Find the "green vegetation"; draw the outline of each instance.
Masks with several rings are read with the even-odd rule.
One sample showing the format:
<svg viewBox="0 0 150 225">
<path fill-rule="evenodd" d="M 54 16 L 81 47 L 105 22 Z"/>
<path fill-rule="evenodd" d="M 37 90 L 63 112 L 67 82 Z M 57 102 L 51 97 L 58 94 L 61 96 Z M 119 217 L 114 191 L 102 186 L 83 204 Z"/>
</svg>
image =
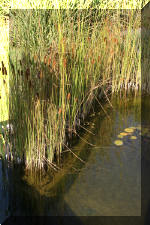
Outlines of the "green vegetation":
<svg viewBox="0 0 150 225">
<path fill-rule="evenodd" d="M 5 84 L 4 77 L 8 79 L 8 75 L 3 75 L 1 70 L 0 81 L 4 83 L 1 89 L 0 110 L 2 110 L 2 116 L 1 121 L 8 120 L 8 107 L 9 109 L 9 120 L 12 122 L 14 129 L 13 139 L 9 140 L 11 143 L 11 152 L 15 161 L 18 157 L 25 160 L 26 168 L 43 168 L 46 163 L 54 168 L 56 161 L 59 165 L 60 155 L 66 146 L 67 136 L 78 135 L 77 128 L 89 112 L 94 101 L 101 105 L 101 96 L 105 96 L 108 101 L 108 93 L 121 92 L 123 88 L 126 92 L 132 89 L 136 92 L 140 90 L 141 85 L 140 72 L 141 65 L 140 64 L 140 39 L 137 35 L 133 35 L 133 32 L 140 27 L 140 10 L 125 11 L 123 10 L 99 10 L 99 8 L 127 8 L 125 7 L 137 8 L 137 5 L 130 1 L 125 5 L 117 5 L 116 0 L 106 6 L 103 1 L 101 4 L 90 1 L 86 1 L 81 4 L 76 2 L 60 1 L 48 1 L 37 2 L 29 1 L 24 2 L 12 1 L 11 4 L 8 2 L 9 7 L 15 9 L 10 11 L 10 20 L 9 67 L 9 82 L 10 90 L 8 91 L 8 80 Z M 5 61 L 2 56 L 4 66 L 8 69 L 7 56 Z M 37 10 L 39 8 L 52 8 L 56 10 Z M 98 10 L 86 10 L 90 5 Z M 21 8 L 34 8 L 35 10 L 21 10 Z M 5 40 L 4 47 L 8 41 L 4 34 Z M 8 104 L 8 93 L 10 94 Z M 138 0 L 138 7 L 141 8 Z M 58 8 L 64 9 L 59 11 Z M 8 52 L 5 52 L 6 57 Z M 20 10 L 16 9 L 18 6 Z"/>
<path fill-rule="evenodd" d="M 102 0 L 103 1 L 95 0 L 84 0 L 86 1 L 80 0 L 54 0 L 48 0 L 50 1 L 45 0 L 41 0 L 37 1 L 33 0 L 26 0 L 22 1 L 16 0 L 9 1 L 11 0 L 0 0 L 0 4 L 1 8 L 0 9 L 1 10 L 0 12 L 8 12 L 8 10 L 9 8 L 14 9 L 40 9 L 51 9 L 51 8 L 55 9 L 62 8 L 66 9 L 70 8 L 75 9 L 73 8 L 82 9 L 89 8 L 94 7 L 92 8 L 109 9 L 140 9 L 144 7 L 149 1 L 147 0 L 132 0 L 120 1 L 116 0 L 112 1 L 110 0 L 106 1 Z"/>
<path fill-rule="evenodd" d="M 3 121 L 8 120 L 8 108 L 9 86 L 9 82 L 8 71 L 7 72 L 7 76 L 5 72 L 3 75 L 2 67 L 3 68 L 2 64 L 2 60 L 7 70 L 8 70 L 8 56 L 9 44 L 8 45 L 9 37 L 9 30 L 8 23 L 7 25 L 1 17 L 0 20 L 0 69 L 1 67 L 0 74 L 0 122 Z"/>
<path fill-rule="evenodd" d="M 129 24 L 124 24 L 124 20 L 120 21 L 120 12 L 116 11 L 102 15 L 100 10 L 95 11 L 79 10 L 78 11 L 70 10 L 12 10 L 10 24 L 10 82 L 10 96 L 9 115 L 15 128 L 14 140 L 15 152 L 16 157 L 25 158 L 26 166 L 31 168 L 34 167 L 42 168 L 45 162 L 51 164 L 54 159 L 55 153 L 58 160 L 66 141 L 66 132 L 72 133 L 76 134 L 76 125 L 79 125 L 78 121 L 87 115 L 95 98 L 100 105 L 98 98 L 99 91 L 103 92 L 107 97 L 108 92 L 116 92 L 123 86 L 127 91 L 129 82 L 135 85 L 135 90 L 140 84 L 140 76 L 138 77 L 140 66 L 140 55 L 136 54 L 137 48 L 140 42 L 136 35 L 131 38 L 130 33 L 131 29 L 139 28 L 139 15 L 138 10 L 131 15 L 127 14 L 123 16 L 129 19 Z M 128 32 L 125 37 L 121 34 L 125 29 L 125 25 Z M 134 57 L 133 63 L 130 61 Z"/>
</svg>

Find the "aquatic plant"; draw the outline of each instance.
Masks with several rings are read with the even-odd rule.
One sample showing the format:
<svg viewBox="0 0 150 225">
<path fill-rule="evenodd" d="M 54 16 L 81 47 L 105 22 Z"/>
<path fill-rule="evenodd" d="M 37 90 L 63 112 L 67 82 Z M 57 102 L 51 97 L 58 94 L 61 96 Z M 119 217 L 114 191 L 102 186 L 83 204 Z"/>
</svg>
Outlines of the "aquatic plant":
<svg viewBox="0 0 150 225">
<path fill-rule="evenodd" d="M 115 139 L 114 144 L 118 146 L 122 146 L 123 144 L 124 143 L 120 140 L 116 140 Z"/>
<path fill-rule="evenodd" d="M 126 77 L 125 84 L 125 90 L 129 79 L 125 74 L 128 72 L 130 79 L 134 79 L 135 63 L 130 71 L 126 71 L 126 63 L 122 63 L 125 59 L 130 61 L 126 54 L 126 50 L 127 46 L 124 46 L 124 38 L 121 36 L 117 37 L 118 27 L 120 24 L 120 34 L 121 34 L 123 25 L 118 19 L 118 12 L 111 15 L 109 19 L 104 17 L 104 21 L 102 24 L 101 19 L 97 20 L 97 13 L 91 24 L 90 16 L 93 12 L 79 11 L 78 15 L 73 11 L 69 10 L 61 11 L 57 10 L 55 11 L 31 10 L 17 11 L 13 10 L 11 16 L 14 16 L 13 25 L 13 33 L 10 33 L 11 42 L 10 43 L 10 69 L 11 73 L 10 80 L 10 119 L 14 119 L 14 125 L 16 134 L 14 146 L 16 146 L 16 155 L 21 158 L 25 155 L 26 167 L 44 167 L 46 157 L 52 164 L 55 154 L 59 160 L 65 140 L 65 132 L 76 133 L 76 127 L 78 119 L 86 115 L 89 111 L 93 100 L 98 93 L 98 89 L 102 89 L 107 96 L 107 90 L 117 91 L 121 85 L 118 81 L 119 74 Z M 129 46 L 134 49 L 135 45 L 130 43 Z M 134 28 L 133 18 L 131 18 L 131 23 Z M 28 27 L 27 32 L 24 32 L 25 27 Z M 111 54 L 109 58 L 107 56 L 110 51 Z M 112 18 L 117 21 L 112 22 Z M 14 15 L 18 13 L 18 17 Z"/>
<path fill-rule="evenodd" d="M 108 94 L 112 92 L 118 92 L 124 88 L 127 91 L 131 89 L 136 90 L 140 89 L 140 55 L 136 54 L 138 46 L 140 49 L 140 42 L 136 35 L 131 36 L 131 32 L 139 27 L 140 15 L 138 10 L 131 13 L 115 10 L 112 12 L 107 11 L 77 10 L 10 10 L 10 51 L 9 55 L 10 63 L 10 109 L 9 119 L 13 121 L 14 133 L 13 145 L 14 158 L 24 158 L 27 168 L 37 167 L 42 169 L 48 162 L 53 168 L 55 160 L 59 163 L 61 153 L 66 143 L 66 137 L 69 132 L 69 136 L 78 135 L 76 128 L 83 120 L 89 112 L 94 100 L 101 106 L 100 98 L 104 95 L 109 102 Z"/>
</svg>

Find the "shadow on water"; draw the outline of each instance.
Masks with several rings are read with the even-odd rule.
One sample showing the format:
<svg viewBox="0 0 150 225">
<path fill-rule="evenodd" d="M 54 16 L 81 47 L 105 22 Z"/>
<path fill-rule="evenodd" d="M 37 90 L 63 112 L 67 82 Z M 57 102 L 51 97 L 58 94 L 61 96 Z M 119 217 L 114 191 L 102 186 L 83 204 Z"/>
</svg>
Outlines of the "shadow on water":
<svg viewBox="0 0 150 225">
<path fill-rule="evenodd" d="M 142 137 L 142 147 L 141 162 L 142 180 L 141 187 L 142 185 L 142 191 L 141 195 L 142 203 L 142 211 L 141 211 L 143 219 L 144 222 L 141 224 L 148 225 L 150 224 L 150 181 L 149 177 L 150 171 L 150 154 L 149 150 L 150 142 L 150 138 Z M 142 121 L 146 124 L 149 126 L 150 126 L 150 120 L 147 120 L 147 123 L 144 122 L 146 121 Z"/>
<path fill-rule="evenodd" d="M 1 201 L 0 209 L 1 207 L 0 216 L 0 223 L 5 224 L 32 224 L 43 224 L 44 219 L 45 220 L 50 222 L 53 224 L 62 224 L 63 218 L 62 216 L 64 211 L 69 215 L 75 216 L 73 222 L 68 224 L 80 224 L 80 220 L 76 216 L 67 204 L 57 197 L 51 198 L 46 198 L 40 195 L 40 193 L 30 186 L 25 182 L 20 179 L 23 175 L 23 171 L 20 167 L 13 169 L 3 163 L 0 162 L 5 169 L 5 175 L 2 177 L 5 178 L 9 176 L 9 180 L 7 180 L 7 185 L 1 189 L 0 197 Z M 43 217 L 40 219 L 44 214 L 49 216 L 48 220 Z M 38 220 L 36 216 L 39 216 Z M 2 184 L 4 182 L 4 178 L 3 180 Z M 6 184 L 6 179 L 5 182 Z M 62 210 L 63 207 L 63 212 Z"/>
<path fill-rule="evenodd" d="M 0 207 L 0 222 L 3 222 L 6 218 L 6 222 L 3 224 L 19 224 L 20 220 L 16 221 L 15 217 L 21 216 L 40 216 L 47 215 L 52 217 L 52 221 L 58 222 L 54 224 L 61 224 L 61 219 L 58 219 L 54 216 L 62 216 L 66 215 L 76 216 L 69 206 L 63 199 L 63 194 L 68 191 L 71 186 L 78 175 L 77 173 L 72 174 L 69 180 L 67 174 L 63 174 L 66 172 L 66 168 L 60 172 L 59 176 L 61 177 L 61 180 L 57 177 L 59 181 L 54 188 L 52 182 L 52 177 L 49 173 L 44 180 L 46 188 L 44 195 L 39 191 L 39 187 L 42 188 L 42 184 L 38 185 L 38 190 L 36 190 L 35 185 L 31 185 L 31 183 L 22 178 L 26 177 L 24 172 L 24 168 L 19 165 L 13 165 L 6 161 L 0 160 L 0 179 L 1 187 L 0 198 L 1 202 Z M 24 218 L 24 221 L 21 222 L 21 224 L 30 224 L 31 221 Z M 76 224 L 80 224 L 80 220 L 76 217 L 75 221 Z M 72 161 L 77 161 L 77 159 L 71 157 Z M 83 141 L 82 145 L 85 144 Z M 87 159 L 88 154 L 86 154 Z M 81 166 L 79 167 L 83 166 L 83 162 Z M 73 222 L 69 224 L 74 224 Z M 46 191 L 48 188 L 48 192 Z"/>
<path fill-rule="evenodd" d="M 144 218 L 144 223 L 142 224 L 146 225 L 150 224 L 150 181 L 149 177 L 150 171 L 150 153 L 149 149 L 150 143 L 150 134 L 144 134 L 141 139 L 142 152 L 141 153 L 141 162 L 142 180 L 142 184 L 141 182 L 142 188 L 142 215 Z M 142 131 L 144 131 L 144 127 L 146 127 L 150 128 L 150 100 L 150 96 L 143 96 L 142 98 L 141 117 Z"/>
<path fill-rule="evenodd" d="M 149 183 L 149 174 L 147 173 L 149 166 L 149 161 L 147 148 L 150 142 L 148 133 L 143 134 L 141 139 L 137 128 L 132 135 L 136 136 L 137 140 L 128 140 L 131 135 L 123 137 L 123 146 L 114 146 L 117 135 L 124 131 L 125 128 L 133 126 L 137 127 L 141 124 L 140 117 L 139 102 L 133 108 L 133 102 L 127 102 L 128 107 L 119 106 L 118 102 L 115 102 L 117 113 L 115 110 L 115 117 L 112 116 L 112 109 L 108 110 L 108 116 L 112 117 L 110 121 L 107 116 L 101 120 L 102 113 L 96 115 L 94 120 L 86 124 L 86 128 L 90 130 L 90 125 L 95 127 L 91 130 L 96 135 L 87 136 L 82 135 L 89 142 L 96 146 L 91 146 L 82 141 L 71 149 L 76 153 L 80 147 L 81 151 L 80 157 L 86 161 L 84 165 L 77 159 L 71 164 L 72 159 L 71 154 L 67 157 L 66 163 L 70 164 L 69 170 L 65 170 L 55 176 L 53 180 L 48 179 L 48 175 L 43 180 L 43 184 L 40 184 L 38 188 L 26 180 L 17 179 L 24 176 L 24 171 L 19 172 L 18 167 L 12 170 L 6 166 L 5 173 L 9 173 L 9 190 L 4 192 L 9 196 L 3 198 L 8 199 L 8 205 L 2 206 L 5 211 L 3 215 L 3 220 L 8 216 L 34 216 L 39 215 L 51 216 L 56 222 L 51 224 L 72 224 L 63 222 L 65 219 L 60 216 L 73 216 L 74 224 L 93 224 L 91 215 L 96 215 L 101 216 L 96 219 L 95 224 L 103 225 L 112 224 L 118 225 L 131 224 L 148 225 L 149 221 L 149 200 L 150 202 L 149 193 L 150 186 Z M 140 215 L 140 195 L 141 189 L 140 172 L 140 162 L 142 162 L 142 217 Z M 143 130 L 145 132 L 144 128 L 149 126 L 149 121 L 146 119 L 142 120 Z M 140 139 L 142 143 L 142 161 L 140 155 Z M 123 217 L 130 214 L 133 218 Z M 11 221 L 16 220 L 11 217 L 7 224 Z M 73 173 L 72 167 L 76 168 L 76 172 Z M 41 218 L 41 225 L 44 220 L 44 218 Z M 149 111 L 145 109 L 146 113 Z M 143 116 L 146 118 L 146 114 Z M 79 168 L 80 172 L 77 172 Z M 7 207 L 7 216 L 6 214 Z"/>
</svg>

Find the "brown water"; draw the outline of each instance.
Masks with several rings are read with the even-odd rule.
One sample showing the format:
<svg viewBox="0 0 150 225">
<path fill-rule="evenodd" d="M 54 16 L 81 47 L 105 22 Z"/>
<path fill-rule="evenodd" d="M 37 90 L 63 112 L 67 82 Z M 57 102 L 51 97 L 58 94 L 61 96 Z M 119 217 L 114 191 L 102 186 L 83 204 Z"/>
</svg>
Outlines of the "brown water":
<svg viewBox="0 0 150 225">
<path fill-rule="evenodd" d="M 56 216 L 141 216 L 141 134 L 145 144 L 145 152 L 147 152 L 147 147 L 150 142 L 150 128 L 147 116 L 147 108 L 143 109 L 142 120 L 142 135 L 141 132 L 141 98 L 133 98 L 122 99 L 115 98 L 112 102 L 113 108 L 108 105 L 104 106 L 107 114 L 99 107 L 99 112 L 89 118 L 85 125 L 86 129 L 94 134 L 85 131 L 80 133 L 82 139 L 77 140 L 75 145 L 71 146 L 71 150 L 86 162 L 82 162 L 70 153 L 64 153 L 67 157 L 64 169 L 60 172 L 58 172 L 52 180 L 50 174 L 43 176 L 41 182 L 36 182 L 32 176 L 28 177 L 20 173 L 19 169 L 12 169 L 11 166 L 6 165 L 0 161 L 0 180 L 1 184 L 0 201 L 0 221 L 2 221 L 10 215 L 16 216 L 34 216 L 32 215 Z M 144 199 L 145 211 L 147 211 L 148 199 Z M 126 132 L 125 128 L 130 128 L 130 132 Z M 147 104 L 147 99 L 145 99 L 145 107 Z M 121 133 L 122 136 L 117 137 Z M 23 176 L 22 181 L 20 176 Z M 121 142 L 114 142 L 118 140 Z M 119 145 L 114 144 L 119 143 Z"/>
</svg>

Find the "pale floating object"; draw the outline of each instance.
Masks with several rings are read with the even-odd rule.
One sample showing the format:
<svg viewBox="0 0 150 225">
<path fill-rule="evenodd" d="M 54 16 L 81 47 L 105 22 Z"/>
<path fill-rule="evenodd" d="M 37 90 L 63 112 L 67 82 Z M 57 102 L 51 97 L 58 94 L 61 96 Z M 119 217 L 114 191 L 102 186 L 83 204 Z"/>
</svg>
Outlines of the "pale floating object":
<svg viewBox="0 0 150 225">
<path fill-rule="evenodd" d="M 131 135 L 130 139 L 134 140 L 138 138 L 136 136 L 132 136 Z"/>
<path fill-rule="evenodd" d="M 118 140 L 114 141 L 115 146 L 116 145 L 119 146 L 123 145 L 123 141 L 119 140 Z"/>
<path fill-rule="evenodd" d="M 129 134 L 127 133 L 123 132 L 119 134 L 122 136 L 127 136 Z"/>
<path fill-rule="evenodd" d="M 123 138 L 123 135 L 120 134 L 116 137 L 120 138 Z"/>
<path fill-rule="evenodd" d="M 125 128 L 124 131 L 128 133 L 130 133 L 134 132 L 134 129 L 130 127 L 131 128 Z"/>
</svg>

